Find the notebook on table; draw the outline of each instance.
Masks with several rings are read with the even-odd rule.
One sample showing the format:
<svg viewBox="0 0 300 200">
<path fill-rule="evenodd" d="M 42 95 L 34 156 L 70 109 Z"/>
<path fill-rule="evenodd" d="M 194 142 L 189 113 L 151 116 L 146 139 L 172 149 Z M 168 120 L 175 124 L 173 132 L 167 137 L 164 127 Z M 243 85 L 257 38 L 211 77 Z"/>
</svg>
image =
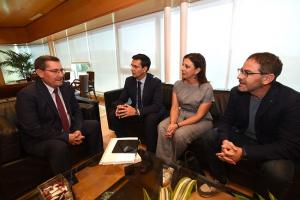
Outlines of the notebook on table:
<svg viewBox="0 0 300 200">
<path fill-rule="evenodd" d="M 104 165 L 115 164 L 119 164 L 136 163 L 141 161 L 141 158 L 137 152 L 139 143 L 140 143 L 137 137 L 125 137 L 121 138 L 113 138 L 110 140 L 108 145 L 99 163 L 99 164 Z"/>
</svg>

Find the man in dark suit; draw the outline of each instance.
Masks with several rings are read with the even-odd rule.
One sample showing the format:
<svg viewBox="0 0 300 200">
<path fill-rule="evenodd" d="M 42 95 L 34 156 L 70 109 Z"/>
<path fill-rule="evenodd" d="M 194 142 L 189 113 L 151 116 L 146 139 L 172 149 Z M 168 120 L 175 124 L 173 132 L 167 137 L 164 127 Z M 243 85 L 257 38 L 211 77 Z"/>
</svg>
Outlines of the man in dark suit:
<svg viewBox="0 0 300 200">
<path fill-rule="evenodd" d="M 27 153 L 40 157 L 48 159 L 55 174 L 60 173 L 70 168 L 70 149 L 74 146 L 86 143 L 90 154 L 95 154 L 103 150 L 102 138 L 99 121 L 91 120 L 83 120 L 81 112 L 73 90 L 69 84 L 63 81 L 64 71 L 58 58 L 51 56 L 41 56 L 36 59 L 34 63 L 36 72 L 39 77 L 36 81 L 19 92 L 17 96 L 16 109 L 19 126 L 22 134 L 22 143 L 24 148 Z"/>
<path fill-rule="evenodd" d="M 300 160 L 300 94 L 296 91 L 275 81 L 282 71 L 282 63 L 278 57 L 273 54 L 265 52 L 266 53 L 256 53 L 250 56 L 238 72 L 239 85 L 231 90 L 230 97 L 226 111 L 217 129 L 210 132 L 203 136 L 203 141 L 204 147 L 207 153 L 207 158 L 212 175 L 220 182 L 224 184 L 227 182 L 227 176 L 225 168 L 225 164 L 236 165 L 243 163 L 251 166 L 258 171 L 257 183 L 255 191 L 264 196 L 268 196 L 266 191 L 269 191 L 279 199 L 283 199 L 292 183 L 294 174 L 295 162 Z M 203 185 L 201 189 L 207 188 Z M 210 188 L 212 192 L 214 188 Z"/>
<path fill-rule="evenodd" d="M 125 136 L 122 131 L 127 124 L 131 124 L 143 122 L 144 124 L 146 144 L 147 144 L 147 151 L 155 152 L 156 148 L 157 136 L 157 125 L 161 117 L 165 113 L 162 104 L 162 85 L 160 80 L 149 73 L 147 73 L 150 67 L 151 63 L 149 57 L 143 54 L 137 54 L 132 57 L 131 68 L 132 76 L 128 77 L 125 82 L 124 88 L 119 98 L 115 103 L 116 109 L 112 111 L 109 115 L 111 121 L 115 132 L 118 137 L 122 137 Z M 131 104 L 127 103 L 130 98 Z"/>
</svg>

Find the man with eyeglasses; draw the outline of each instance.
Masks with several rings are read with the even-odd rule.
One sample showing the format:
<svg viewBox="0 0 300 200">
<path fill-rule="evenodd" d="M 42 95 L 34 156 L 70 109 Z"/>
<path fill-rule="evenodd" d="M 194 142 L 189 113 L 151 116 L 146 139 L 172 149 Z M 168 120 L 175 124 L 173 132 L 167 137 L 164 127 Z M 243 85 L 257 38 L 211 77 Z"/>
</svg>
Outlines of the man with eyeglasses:
<svg viewBox="0 0 300 200">
<path fill-rule="evenodd" d="M 109 114 L 109 117 L 117 137 L 125 137 L 127 133 L 125 131 L 129 124 L 137 125 L 142 122 L 144 126 L 144 130 L 146 143 L 148 151 L 155 152 L 156 148 L 157 138 L 157 126 L 161 118 L 164 114 L 164 108 L 162 104 L 162 87 L 161 80 L 155 77 L 148 72 L 151 64 L 150 58 L 144 54 L 137 54 L 132 57 L 131 68 L 132 76 L 126 78 L 124 88 L 121 93 L 119 99 L 113 104 L 117 107 Z M 127 102 L 130 98 L 131 102 Z"/>
<path fill-rule="evenodd" d="M 83 120 L 79 105 L 75 97 L 74 92 L 69 83 L 64 83 L 64 71 L 61 66 L 60 61 L 57 57 L 45 55 L 37 58 L 34 64 L 36 72 L 39 78 L 34 82 L 19 92 L 17 96 L 16 107 L 18 122 L 21 133 L 22 144 L 26 152 L 32 155 L 49 160 L 53 173 L 57 174 L 69 169 L 71 164 L 70 155 L 70 151 L 75 146 L 83 144 L 86 145 L 91 155 L 95 154 L 103 150 L 103 146 L 100 123 L 95 120 Z"/>
<path fill-rule="evenodd" d="M 242 68 L 238 70 L 238 75 L 239 85 L 231 90 L 228 105 L 223 117 L 217 127 L 203 135 L 203 146 L 207 156 L 207 161 L 212 174 L 219 183 L 227 184 L 227 176 L 226 165 L 232 165 L 247 166 L 255 171 L 257 175 L 254 191 L 267 198 L 269 190 L 277 199 L 284 199 L 288 193 L 288 190 L 293 182 L 295 167 L 295 162 L 300 161 L 300 94 L 296 91 L 276 81 L 282 70 L 282 62 L 276 55 L 266 52 L 263 53 L 256 53 L 248 57 Z M 205 185 L 201 185 L 200 190 L 203 196 L 208 196 L 215 192 L 215 188 Z"/>
</svg>

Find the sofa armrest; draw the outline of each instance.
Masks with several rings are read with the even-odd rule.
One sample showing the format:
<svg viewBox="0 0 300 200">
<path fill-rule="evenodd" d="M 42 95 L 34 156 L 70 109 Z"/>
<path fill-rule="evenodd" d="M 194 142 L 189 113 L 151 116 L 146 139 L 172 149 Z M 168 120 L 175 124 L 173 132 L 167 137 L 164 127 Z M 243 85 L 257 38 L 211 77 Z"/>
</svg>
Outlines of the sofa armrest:
<svg viewBox="0 0 300 200">
<path fill-rule="evenodd" d="M 100 122 L 99 104 L 98 101 L 78 96 L 76 96 L 76 98 L 78 102 L 82 112 L 83 116 L 84 119 L 87 120 L 98 120 L 96 121 Z"/>
<path fill-rule="evenodd" d="M 117 100 L 118 100 L 119 97 L 123 89 L 123 88 L 119 89 L 118 89 L 105 92 L 104 95 L 105 104 L 107 120 L 109 128 L 112 129 L 112 127 L 109 117 L 109 113 L 114 109 L 115 105 L 113 103 Z"/>
</svg>

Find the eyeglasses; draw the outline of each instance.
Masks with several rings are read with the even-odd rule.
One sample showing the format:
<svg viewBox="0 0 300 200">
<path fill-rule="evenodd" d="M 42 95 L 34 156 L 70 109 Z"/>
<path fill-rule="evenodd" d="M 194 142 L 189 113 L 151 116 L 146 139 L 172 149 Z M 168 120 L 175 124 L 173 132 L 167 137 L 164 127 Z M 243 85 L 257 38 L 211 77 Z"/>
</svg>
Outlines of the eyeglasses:
<svg viewBox="0 0 300 200">
<path fill-rule="evenodd" d="M 259 74 L 264 75 L 268 73 L 258 72 L 253 72 L 239 68 L 240 69 L 236 69 L 238 70 L 238 74 L 241 74 L 245 76 L 246 77 L 248 77 L 250 75 Z"/>
<path fill-rule="evenodd" d="M 46 69 L 43 71 L 48 71 L 56 74 L 63 73 L 64 73 L 64 69 L 62 68 L 60 69 Z"/>
</svg>

